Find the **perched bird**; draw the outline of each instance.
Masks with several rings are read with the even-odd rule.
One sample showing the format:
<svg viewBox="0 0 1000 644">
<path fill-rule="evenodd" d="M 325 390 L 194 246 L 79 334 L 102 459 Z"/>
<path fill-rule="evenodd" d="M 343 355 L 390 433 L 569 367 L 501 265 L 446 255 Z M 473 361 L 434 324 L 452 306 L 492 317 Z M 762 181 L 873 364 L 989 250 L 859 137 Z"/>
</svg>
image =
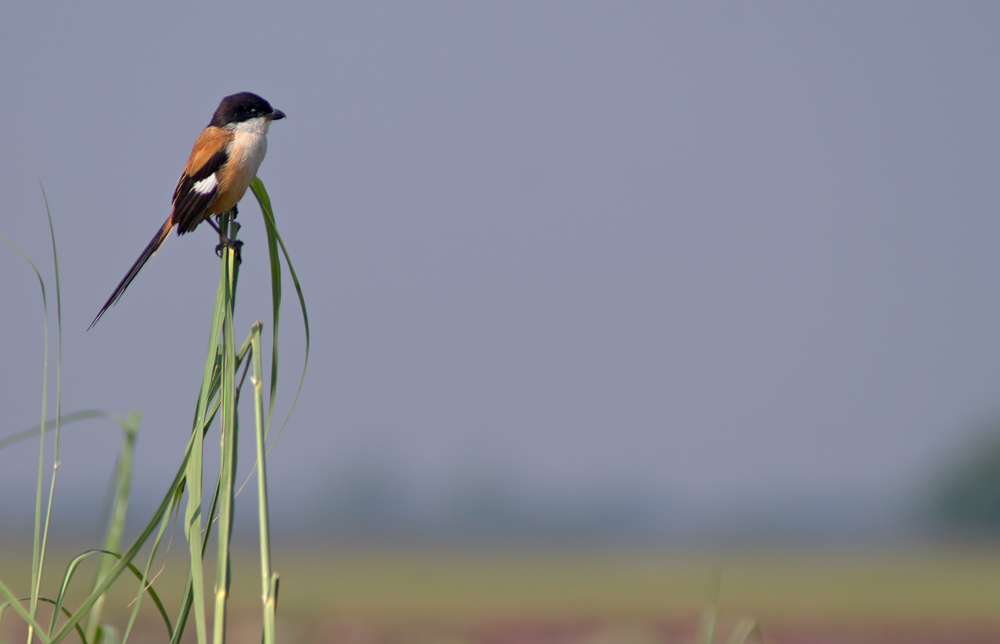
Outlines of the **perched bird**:
<svg viewBox="0 0 1000 644">
<path fill-rule="evenodd" d="M 121 281 L 88 328 L 92 328 L 109 308 L 113 307 L 144 265 L 155 253 L 176 225 L 179 236 L 192 231 L 205 219 L 218 232 L 226 244 L 230 243 L 210 218 L 234 209 L 254 178 L 266 152 L 266 135 L 271 121 L 284 118 L 286 114 L 273 108 L 266 100 L 248 91 L 224 97 L 216 110 L 209 125 L 199 135 L 174 191 L 171 214 Z"/>
</svg>

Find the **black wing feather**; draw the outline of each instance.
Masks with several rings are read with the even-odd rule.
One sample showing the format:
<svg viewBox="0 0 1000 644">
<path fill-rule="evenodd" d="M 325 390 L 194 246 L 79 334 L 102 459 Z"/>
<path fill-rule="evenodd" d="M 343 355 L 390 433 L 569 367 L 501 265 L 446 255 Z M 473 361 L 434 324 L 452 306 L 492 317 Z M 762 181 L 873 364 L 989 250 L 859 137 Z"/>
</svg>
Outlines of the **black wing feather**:
<svg viewBox="0 0 1000 644">
<path fill-rule="evenodd" d="M 193 185 L 209 177 L 222 167 L 228 158 L 228 153 L 224 150 L 216 153 L 193 175 L 182 175 L 175 189 L 173 204 L 173 221 L 177 224 L 179 235 L 193 230 L 205 217 L 205 211 L 217 196 L 218 186 L 210 192 L 202 194 L 193 189 Z"/>
</svg>

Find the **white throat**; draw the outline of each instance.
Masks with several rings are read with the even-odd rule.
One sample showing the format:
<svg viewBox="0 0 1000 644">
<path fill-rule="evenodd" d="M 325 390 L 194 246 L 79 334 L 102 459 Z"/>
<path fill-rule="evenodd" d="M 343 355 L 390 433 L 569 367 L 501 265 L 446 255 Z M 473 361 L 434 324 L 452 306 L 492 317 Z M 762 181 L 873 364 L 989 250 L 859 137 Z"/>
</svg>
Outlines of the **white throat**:
<svg viewBox="0 0 1000 644">
<path fill-rule="evenodd" d="M 256 117 L 242 122 L 226 124 L 225 128 L 239 133 L 266 135 L 271 119 L 267 117 Z"/>
</svg>

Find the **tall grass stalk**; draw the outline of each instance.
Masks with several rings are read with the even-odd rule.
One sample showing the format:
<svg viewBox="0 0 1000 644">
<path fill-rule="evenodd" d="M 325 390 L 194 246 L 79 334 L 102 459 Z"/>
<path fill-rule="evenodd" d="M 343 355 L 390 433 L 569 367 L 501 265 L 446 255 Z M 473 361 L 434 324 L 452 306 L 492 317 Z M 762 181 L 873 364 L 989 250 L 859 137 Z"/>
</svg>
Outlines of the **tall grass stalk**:
<svg viewBox="0 0 1000 644">
<path fill-rule="evenodd" d="M 263 404 L 260 323 L 254 323 L 248 338 L 237 352 L 233 319 L 239 272 L 239 259 L 235 250 L 228 246 L 223 249 L 219 283 L 203 377 L 192 435 L 203 435 L 217 414 L 220 419 L 220 460 L 219 473 L 207 516 L 203 514 L 203 450 L 201 441 L 195 440 L 187 462 L 186 477 L 188 501 L 185 517 L 185 529 L 189 544 L 190 568 L 185 601 L 177 620 L 173 641 L 177 639 L 192 609 L 195 617 L 195 631 L 199 644 L 208 643 L 207 612 L 203 561 L 213 524 L 217 521 L 212 642 L 220 644 L 226 640 L 226 618 L 231 578 L 230 550 L 235 503 L 239 424 L 237 408 L 241 387 L 237 385 L 237 372 L 250 351 L 253 363 L 254 410 L 258 481 L 258 509 L 260 537 L 264 642 L 273 642 L 277 589 L 277 578 L 271 569 L 267 500 L 265 443 L 273 413 L 278 374 L 278 336 L 281 296 L 281 265 L 278 248 L 284 256 L 300 301 L 306 335 L 306 358 L 293 406 L 299 395 L 308 361 L 309 337 L 308 318 L 300 285 L 276 227 L 270 201 L 262 183 L 256 178 L 251 187 L 261 207 L 267 234 L 272 283 L 273 324 L 270 398 L 265 422 Z M 239 225 L 228 213 L 220 217 L 220 227 L 229 239 L 238 239 Z"/>
<path fill-rule="evenodd" d="M 271 564 L 269 522 L 267 490 L 265 437 L 263 415 L 263 388 L 261 358 L 260 323 L 254 325 L 251 336 L 253 351 L 253 369 L 252 384 L 254 388 L 254 407 L 255 411 L 257 467 L 258 475 L 258 499 L 263 615 L 263 624 L 264 628 L 263 639 L 264 644 L 275 644 L 275 618 L 278 578 L 272 571 Z"/>
<path fill-rule="evenodd" d="M 123 443 L 119 453 L 113 487 L 110 516 L 101 550 L 107 552 L 119 552 L 123 538 L 130 499 L 133 460 L 136 439 L 142 415 L 138 412 L 134 412 L 126 418 L 118 419 L 123 435 Z M 87 623 L 86 637 L 89 642 L 94 642 L 101 625 L 101 620 L 106 594 L 102 594 L 91 610 Z M 95 578 L 96 587 L 114 564 L 115 557 L 105 555 L 101 559 Z"/>
<path fill-rule="evenodd" d="M 61 403 L 61 367 L 62 355 L 61 312 L 61 295 L 57 246 L 51 212 L 41 178 L 29 160 L 9 145 L 4 144 L 22 159 L 31 170 L 39 186 L 46 212 L 52 251 L 56 290 L 57 367 L 56 372 L 56 411 L 54 427 L 55 433 L 52 464 L 52 475 L 43 525 L 41 511 L 45 462 L 45 425 L 48 414 L 49 325 L 47 300 L 44 281 L 39 271 L 23 252 L 4 238 L 32 267 L 40 284 L 43 308 L 43 379 L 42 383 L 39 461 L 36 491 L 36 498 L 29 611 L 33 622 L 37 614 L 45 551 L 50 524 L 56 477 L 59 463 L 59 450 Z M 30 644 L 35 629 L 33 624 L 29 624 L 28 640 Z"/>
</svg>

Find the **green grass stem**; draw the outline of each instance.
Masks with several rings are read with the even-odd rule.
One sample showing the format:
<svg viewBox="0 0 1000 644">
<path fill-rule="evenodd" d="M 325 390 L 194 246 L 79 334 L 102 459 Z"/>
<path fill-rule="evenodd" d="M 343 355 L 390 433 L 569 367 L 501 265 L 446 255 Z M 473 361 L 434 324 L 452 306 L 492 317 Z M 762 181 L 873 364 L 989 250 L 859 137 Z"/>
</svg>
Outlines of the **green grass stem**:
<svg viewBox="0 0 1000 644">
<path fill-rule="evenodd" d="M 254 398 L 258 484 L 258 505 L 263 613 L 263 644 L 275 644 L 275 619 L 277 592 L 277 577 L 272 571 L 271 562 L 266 470 L 266 441 L 263 408 L 263 390 L 260 334 L 261 326 L 258 322 L 252 329 L 253 361 L 253 371 L 252 382 L 254 389 Z"/>
</svg>

